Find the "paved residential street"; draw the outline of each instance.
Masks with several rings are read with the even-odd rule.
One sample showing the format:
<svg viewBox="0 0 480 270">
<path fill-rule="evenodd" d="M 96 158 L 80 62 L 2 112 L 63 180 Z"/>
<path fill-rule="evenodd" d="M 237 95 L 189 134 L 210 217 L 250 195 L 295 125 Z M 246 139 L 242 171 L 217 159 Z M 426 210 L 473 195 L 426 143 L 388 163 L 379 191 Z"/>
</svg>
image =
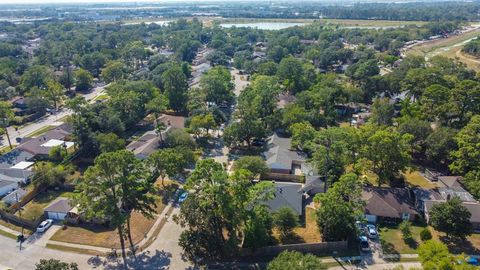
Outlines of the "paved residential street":
<svg viewBox="0 0 480 270">
<path fill-rule="evenodd" d="M 114 259 L 108 259 L 101 257 L 64 252 L 44 247 L 50 237 L 54 234 L 56 230 L 61 229 L 59 225 L 55 225 L 44 234 L 35 234 L 28 238 L 20 252 L 19 245 L 16 241 L 0 235 L 0 241 L 2 244 L 2 252 L 0 252 L 0 270 L 8 269 L 23 270 L 29 270 L 34 269 L 36 263 L 43 259 L 56 259 L 68 262 L 76 262 L 80 269 L 122 269 L 122 262 L 121 257 Z M 170 216 L 157 237 L 149 247 L 143 252 L 137 255 L 137 260 L 129 257 L 129 265 L 131 269 L 194 269 L 192 265 L 182 259 L 182 248 L 177 244 L 182 228 L 172 220 L 172 216 L 180 211 L 177 206 Z"/>
<path fill-rule="evenodd" d="M 12 145 L 17 145 L 16 139 L 25 137 L 34 132 L 47 126 L 56 125 L 58 120 L 62 118 L 72 114 L 73 112 L 67 108 L 63 108 L 58 112 L 54 114 L 48 114 L 34 122 L 26 124 L 27 125 L 23 126 L 16 131 L 14 127 L 8 127 L 8 131 Z M 105 85 L 102 84 L 93 88 L 90 92 L 82 95 L 87 101 L 91 102 L 105 90 Z M 0 146 L 8 146 L 7 135 L 0 136 Z"/>
</svg>

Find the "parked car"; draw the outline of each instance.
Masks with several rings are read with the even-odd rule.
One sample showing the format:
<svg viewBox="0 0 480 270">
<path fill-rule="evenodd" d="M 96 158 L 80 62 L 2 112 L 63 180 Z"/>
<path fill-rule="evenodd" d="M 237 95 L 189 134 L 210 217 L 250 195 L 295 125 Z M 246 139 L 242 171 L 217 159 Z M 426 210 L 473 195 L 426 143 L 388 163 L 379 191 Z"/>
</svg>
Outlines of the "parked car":
<svg viewBox="0 0 480 270">
<path fill-rule="evenodd" d="M 355 226 L 357 227 L 358 231 L 360 231 L 362 234 L 365 230 L 365 225 L 364 223 L 360 221 L 356 221 Z"/>
<path fill-rule="evenodd" d="M 378 237 L 378 233 L 376 228 L 375 225 L 371 224 L 368 224 L 366 227 L 366 231 L 369 238 L 376 238 Z"/>
<path fill-rule="evenodd" d="M 359 244 L 360 250 L 366 252 L 370 251 L 370 247 L 368 242 L 368 238 L 365 236 L 360 236 L 359 239 Z"/>
<path fill-rule="evenodd" d="M 45 232 L 48 228 L 52 226 L 53 222 L 53 220 L 51 219 L 47 219 L 43 221 L 42 221 L 39 226 L 38 226 L 36 231 L 39 233 L 41 233 Z"/>
<path fill-rule="evenodd" d="M 188 193 L 186 192 L 183 193 L 179 196 L 178 201 L 179 203 L 183 203 L 186 199 L 188 197 Z"/>
</svg>

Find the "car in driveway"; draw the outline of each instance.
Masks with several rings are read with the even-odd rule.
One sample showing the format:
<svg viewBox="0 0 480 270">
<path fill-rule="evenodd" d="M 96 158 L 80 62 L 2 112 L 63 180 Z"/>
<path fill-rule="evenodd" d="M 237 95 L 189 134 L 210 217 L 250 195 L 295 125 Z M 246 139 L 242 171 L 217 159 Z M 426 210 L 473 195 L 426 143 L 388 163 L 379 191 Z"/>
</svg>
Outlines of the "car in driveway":
<svg viewBox="0 0 480 270">
<path fill-rule="evenodd" d="M 179 197 L 178 199 L 178 203 L 182 203 L 187 199 L 188 195 L 188 194 L 187 192 L 183 192 Z"/>
<path fill-rule="evenodd" d="M 375 225 L 371 224 L 367 224 L 366 228 L 366 232 L 369 238 L 373 239 L 378 237 L 378 233 L 376 228 Z"/>
<path fill-rule="evenodd" d="M 51 219 L 47 219 L 43 221 L 42 221 L 37 228 L 37 230 L 35 230 L 39 233 L 42 233 L 46 231 L 47 230 L 52 226 L 53 222 L 53 220 Z"/>
<path fill-rule="evenodd" d="M 370 251 L 370 246 L 368 240 L 369 239 L 365 236 L 360 236 L 359 239 L 359 247 L 361 251 L 366 252 Z"/>
</svg>

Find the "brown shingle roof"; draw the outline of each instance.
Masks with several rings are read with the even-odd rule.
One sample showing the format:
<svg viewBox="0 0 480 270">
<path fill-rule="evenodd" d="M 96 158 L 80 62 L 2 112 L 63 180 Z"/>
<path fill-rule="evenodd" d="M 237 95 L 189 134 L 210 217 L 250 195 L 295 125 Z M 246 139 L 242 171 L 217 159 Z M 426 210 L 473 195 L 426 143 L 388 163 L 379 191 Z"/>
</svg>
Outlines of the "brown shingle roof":
<svg viewBox="0 0 480 270">
<path fill-rule="evenodd" d="M 418 214 L 414 207 L 414 203 L 410 197 L 408 190 L 403 188 L 373 188 L 365 188 L 362 193 L 362 198 L 366 201 L 365 210 L 366 214 L 374 215 L 382 217 L 397 218 L 402 218 L 402 213 L 407 213 L 411 215 L 416 215 Z"/>
<path fill-rule="evenodd" d="M 158 121 L 163 123 L 166 127 L 170 126 L 173 128 L 184 128 L 185 126 L 185 117 L 179 116 L 168 115 L 164 114 L 165 115 L 161 115 L 158 119 Z"/>
</svg>

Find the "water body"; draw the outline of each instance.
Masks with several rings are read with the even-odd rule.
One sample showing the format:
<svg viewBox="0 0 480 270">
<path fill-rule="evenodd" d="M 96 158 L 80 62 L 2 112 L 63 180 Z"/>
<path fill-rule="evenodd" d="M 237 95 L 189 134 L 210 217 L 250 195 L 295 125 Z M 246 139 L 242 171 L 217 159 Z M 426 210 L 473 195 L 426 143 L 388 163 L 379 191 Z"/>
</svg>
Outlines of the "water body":
<svg viewBox="0 0 480 270">
<path fill-rule="evenodd" d="M 5 21 L 10 22 L 16 24 L 29 24 L 38 21 L 43 21 L 51 19 L 52 18 L 46 17 L 44 18 L 0 18 L 0 21 Z"/>
<path fill-rule="evenodd" d="M 226 23 L 220 24 L 220 26 L 226 28 L 237 27 L 241 27 L 256 28 L 262 30 L 279 30 L 291 27 L 298 26 L 302 26 L 306 25 L 306 23 L 284 22 L 260 22 L 256 23 Z"/>
</svg>

